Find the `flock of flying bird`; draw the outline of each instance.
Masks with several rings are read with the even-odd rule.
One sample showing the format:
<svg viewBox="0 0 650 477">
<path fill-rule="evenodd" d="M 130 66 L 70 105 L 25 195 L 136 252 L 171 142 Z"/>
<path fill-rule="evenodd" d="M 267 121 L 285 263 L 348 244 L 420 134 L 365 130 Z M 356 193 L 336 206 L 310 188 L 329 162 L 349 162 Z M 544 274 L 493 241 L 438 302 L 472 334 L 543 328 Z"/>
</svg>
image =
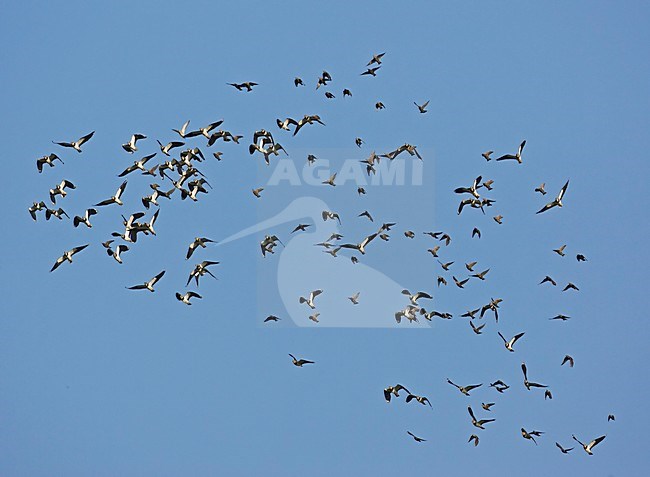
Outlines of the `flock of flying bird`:
<svg viewBox="0 0 650 477">
<path fill-rule="evenodd" d="M 149 184 L 151 193 L 140 198 L 145 211 L 156 205 L 156 211 L 146 220 L 147 212 L 139 211 L 122 216 L 122 231 L 113 232 L 111 238 L 101 243 L 108 256 L 121 264 L 122 257 L 139 238 L 157 235 L 154 226 L 160 212 L 160 198 L 171 200 L 176 196 L 196 202 L 211 187 L 199 167 L 206 159 L 202 150 L 197 146 L 188 147 L 185 141 L 202 138 L 210 149 L 218 140 L 239 144 L 243 136 L 219 128 L 224 121 L 220 120 L 190 131 L 188 120 L 178 129 L 173 129 L 180 139 L 164 143 L 157 141 L 159 150 L 139 158 L 117 175 L 121 178 L 130 177 L 119 184 L 112 196 L 96 203 L 72 219 L 73 227 L 93 227 L 91 220 L 103 208 L 124 206 L 123 197 L 132 174 L 136 172 L 155 181 Z M 44 201 L 34 202 L 28 211 L 35 222 L 43 211 L 45 220 L 71 218 L 60 205 L 77 186 L 64 178 L 49 190 L 49 204 Z M 459 216 L 467 207 L 485 212 L 496 202 L 485 195 L 493 190 L 493 181 L 477 176 L 470 185 L 457 188 L 453 191 L 461 197 L 457 212 Z M 454 318 L 451 313 L 425 309 L 419 301 L 434 299 L 430 292 L 402 290 L 409 303 L 403 308 L 394 312 L 396 322 Z M 384 223 L 373 233 L 358 242 L 342 243 L 343 235 L 335 233 L 326 241 L 316 244 L 335 258 L 342 248 L 364 256 L 370 244 L 377 238 L 387 242 L 395 223 Z M 263 129 L 254 132 L 248 150 L 250 155 L 259 154 L 267 164 L 281 152 L 288 154 L 282 145 L 276 141 L 270 131 Z M 383 159 L 392 160 L 404 152 L 419 160 L 423 160 L 416 146 L 407 143 L 384 154 L 372 153 L 362 161 L 369 176 L 375 173 L 377 164 Z M 486 324 L 477 324 L 489 311 L 499 323 L 499 298 L 492 298 L 488 303 L 459 315 L 468 319 L 472 331 L 480 336 Z M 292 132 L 293 137 L 306 126 L 326 125 L 318 114 L 306 114 L 298 120 L 289 117 L 275 120 L 279 130 Z M 434 408 L 428 397 L 412 393 L 400 383 L 386 387 L 382 393 L 389 404 L 404 391 L 406 404 L 413 402 Z M 185 287 L 193 282 L 198 288 L 201 277 L 208 275 L 216 279 L 210 268 L 220 263 L 213 260 L 202 260 L 191 269 Z M 471 278 L 485 282 L 490 269 L 476 270 L 477 261 L 464 263 L 469 276 L 460 279 L 452 273 L 453 283 L 462 290 Z M 438 258 L 442 246 L 448 246 L 452 239 L 448 232 L 422 232 L 440 243 L 427 250 L 433 257 Z M 544 390 L 544 399 L 554 399 L 548 386 L 529 380 L 527 367 L 524 361 L 521 365 L 524 387 L 529 391 L 536 389 Z M 141 283 L 125 287 L 129 290 L 155 292 L 155 286 L 167 273 L 163 270 Z M 314 290 L 297 300 L 314 312 L 308 319 L 318 323 L 316 299 L 324 290 Z M 54 263 L 49 272 L 54 271 L 90 246 L 85 243 L 65 251 Z M 53 142 L 59 147 L 82 153 L 82 147 L 93 138 L 94 131 L 70 142 Z M 361 75 L 375 77 L 381 69 L 385 53 L 373 55 Z M 569 185 L 568 179 L 553 199 L 535 213 L 540 214 L 561 206 Z M 284 243 L 275 235 L 266 235 L 260 243 L 261 255 L 273 254 L 276 247 Z M 36 159 L 37 171 L 42 174 L 46 166 L 52 168 L 63 161 L 56 152 Z M 185 257 L 188 261 L 198 249 L 204 249 L 215 241 L 198 235 L 188 246 Z M 128 154 L 137 153 L 141 141 L 147 140 L 147 135 L 136 133 L 120 147 Z M 514 353 L 516 343 L 525 336 L 524 331 L 508 337 L 497 331 L 507 352 Z M 524 139 L 514 154 L 504 154 L 496 158 L 496 162 L 511 161 L 523 164 Z M 494 418 L 477 419 L 473 408 L 470 404 L 467 408 L 472 426 L 484 431 Z M 195 290 L 175 292 L 176 299 L 186 305 L 192 305 L 192 299 L 203 298 Z M 467 397 L 484 384 L 458 385 L 448 378 L 446 382 Z M 455 261 L 438 261 L 443 273 L 436 278 L 437 287 L 448 285 L 444 274 L 449 272 Z M 544 432 L 521 427 L 521 437 L 536 444 Z M 591 456 L 594 447 L 605 439 L 605 434 L 584 444 L 572 434 L 573 439 Z M 228 84 L 239 91 L 250 92 L 259 84 L 250 82 Z M 503 395 L 511 386 L 497 379 L 488 386 Z M 316 90 L 332 82 L 332 76 L 325 70 L 316 82 Z M 290 354 L 293 365 L 299 367 L 316 363 Z M 322 211 L 322 220 L 341 220 L 335 211 Z M 312 224 L 297 224 L 290 234 L 304 232 Z M 547 274 L 539 284 L 557 286 L 557 282 Z M 491 413 L 495 402 L 481 402 L 481 410 Z M 420 114 L 426 114 L 429 100 L 422 104 L 414 103 Z M 574 358 L 567 354 L 560 365 L 574 366 Z M 354 306 L 360 302 L 360 292 L 347 297 Z M 478 447 L 480 440 L 478 434 L 472 434 L 467 441 Z M 575 284 L 568 282 L 562 291 L 580 291 Z M 336 173 L 322 183 L 335 188 Z M 543 196 L 547 194 L 543 183 L 533 191 Z M 552 251 L 564 258 L 566 244 Z M 252 189 L 254 197 L 261 198 L 264 187 Z M 164 158 L 150 168 L 149 162 L 159 154 Z M 555 442 L 558 449 L 565 454 L 573 450 Z M 374 222 L 372 215 L 367 210 L 358 215 Z M 263 322 L 278 322 L 280 318 L 270 314 Z M 492 161 L 492 150 L 480 154 L 487 161 Z M 412 240 L 417 233 L 408 229 L 403 236 Z M 549 319 L 567 321 L 569 316 L 559 314 Z M 294 87 L 305 86 L 302 78 L 295 77 Z M 407 430 L 408 435 L 418 442 L 427 441 Z M 481 237 L 481 231 L 475 226 L 470 237 Z M 366 143 L 359 136 L 353 142 L 360 148 Z M 494 221 L 502 225 L 503 215 L 494 215 Z M 222 152 L 212 152 L 213 157 L 221 162 Z M 584 255 L 576 254 L 577 262 L 588 261 Z M 327 99 L 336 98 L 332 91 L 324 91 Z M 345 88 L 341 96 L 352 96 L 351 90 Z M 317 158 L 309 154 L 307 161 L 311 165 Z M 381 101 L 374 105 L 379 110 L 386 108 Z M 357 187 L 358 195 L 366 194 L 364 187 Z M 353 255 L 350 260 L 356 264 L 360 257 Z M 170 183 L 163 189 L 156 181 Z M 612 422 L 615 418 L 611 413 L 606 420 Z M 178 151 L 177 158 L 171 155 Z"/>
</svg>

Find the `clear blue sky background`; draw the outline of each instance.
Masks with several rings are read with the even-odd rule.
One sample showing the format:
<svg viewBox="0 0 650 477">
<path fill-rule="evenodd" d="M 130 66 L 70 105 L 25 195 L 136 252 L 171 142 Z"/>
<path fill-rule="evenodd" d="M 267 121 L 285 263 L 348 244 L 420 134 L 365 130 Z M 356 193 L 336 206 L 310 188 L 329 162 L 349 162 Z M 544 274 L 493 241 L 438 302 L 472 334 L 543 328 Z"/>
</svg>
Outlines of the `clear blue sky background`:
<svg viewBox="0 0 650 477">
<path fill-rule="evenodd" d="M 647 306 L 647 136 L 649 128 L 648 4 L 641 2 L 464 2 L 414 2 L 238 3 L 196 2 L 14 2 L 4 5 L 0 26 L 2 77 L 0 131 L 4 155 L 2 287 L 0 330 L 0 474 L 5 476 L 86 475 L 391 475 L 396 472 L 449 475 L 501 475 L 505 468 L 529 475 L 643 475 L 648 467 Z M 71 216 L 112 194 L 121 181 L 114 176 L 134 160 L 119 148 L 136 131 L 149 135 L 141 150 L 155 152 L 155 139 L 168 142 L 186 118 L 196 126 L 220 119 L 247 144 L 254 129 L 268 128 L 290 152 L 346 150 L 351 157 L 363 158 L 372 149 L 384 152 L 408 141 L 425 151 L 425 186 L 430 202 L 414 201 L 411 189 L 376 213 L 399 222 L 392 241 L 369 253 L 366 262 L 411 288 L 435 291 L 437 309 L 459 314 L 496 296 L 504 299 L 499 325 L 488 319 L 484 334 L 476 337 L 462 318 L 435 323 L 432 330 L 309 329 L 292 326 L 290 320 L 262 327 L 264 315 L 284 313 L 272 285 L 260 292 L 258 279 L 274 262 L 261 260 L 256 237 L 196 253 L 199 259 L 219 259 L 218 280 L 201 284 L 202 301 L 189 308 L 175 301 L 191 265 L 183 260 L 187 245 L 198 233 L 218 240 L 256 222 L 260 205 L 249 192 L 267 177 L 243 146 L 221 145 L 225 159 L 202 166 L 215 189 L 197 203 L 163 203 L 155 238 L 139 242 L 118 267 L 98 244 L 120 225 L 119 212 L 140 210 L 139 198 L 148 191 L 146 178 L 130 178 L 125 207 L 102 210 L 92 230 L 73 229 L 69 221 L 32 222 L 26 208 L 64 177 L 79 185 L 61 204 Z M 488 281 L 465 289 L 433 289 L 439 266 L 423 251 L 432 245 L 422 234 L 409 243 L 402 231 L 447 230 L 455 240 L 444 256 L 460 263 L 475 259 L 492 268 Z M 486 218 L 472 211 L 456 217 L 457 197 L 451 191 L 479 174 L 495 180 L 496 209 Z M 294 139 L 276 130 L 274 118 L 319 113 L 328 125 L 303 131 Z M 372 195 L 357 199 L 352 187 L 327 196 L 351 221 L 364 208 L 374 212 Z M 399 382 L 430 398 L 434 408 L 383 400 L 382 388 Z M 570 178 L 564 209 L 533 215 L 545 200 L 531 191 L 544 181 L 551 196 Z M 513 152 L 522 138 L 528 139 L 523 165 L 484 163 L 481 151 Z M 572 432 L 584 440 L 607 434 L 591 458 L 580 449 L 563 456 L 553 444 L 571 445 Z M 497 421 L 481 432 L 471 426 L 466 405 L 478 412 L 483 401 L 497 401 L 492 413 Z M 556 399 L 544 402 L 542 393 L 523 390 L 519 365 L 525 359 L 533 379 L 550 385 Z M 80 156 L 50 143 L 77 138 L 93 129 L 98 132 Z M 163 269 L 168 270 L 155 295 L 124 290 Z M 87 242 L 93 245 L 53 274 L 47 272 L 62 251 Z M 331 72 L 336 100 L 328 101 L 312 87 L 323 68 Z M 388 51 L 378 78 L 358 77 L 372 53 Z M 37 174 L 34 159 L 55 150 L 67 163 Z M 545 274 L 580 287 L 578 294 L 536 285 Z M 504 349 L 496 333 L 526 332 L 513 356 Z M 446 383 L 446 377 L 463 384 L 486 383 L 467 399 Z M 250 80 L 261 84 L 252 94 L 237 93 L 225 83 Z M 536 446 L 520 437 L 519 427 L 546 431 Z M 288 352 L 318 361 L 312 368 L 293 368 Z M 499 377 L 513 386 L 503 397 L 486 385 Z M 431 100 L 428 115 L 418 115 L 412 101 Z M 559 368 L 566 353 L 577 359 L 575 369 Z M 482 437 L 477 449 L 465 442 L 474 430 Z M 566 323 L 547 321 L 558 312 L 574 317 Z M 480 241 L 468 239 L 474 224 L 485 233 Z M 429 440 L 419 445 L 406 436 L 406 429 Z M 292 87 L 296 74 L 308 84 L 303 90 Z M 352 145 L 357 135 L 369 144 L 360 151 Z M 565 259 L 550 251 L 567 242 Z M 360 237 L 367 224 L 344 232 Z M 498 212 L 505 217 L 502 227 L 490 220 Z M 387 104 L 384 112 L 373 111 L 377 99 Z M 344 86 L 355 95 L 342 102 Z M 274 232 L 286 237 L 288 224 Z M 577 264 L 578 251 L 590 260 Z"/>
</svg>

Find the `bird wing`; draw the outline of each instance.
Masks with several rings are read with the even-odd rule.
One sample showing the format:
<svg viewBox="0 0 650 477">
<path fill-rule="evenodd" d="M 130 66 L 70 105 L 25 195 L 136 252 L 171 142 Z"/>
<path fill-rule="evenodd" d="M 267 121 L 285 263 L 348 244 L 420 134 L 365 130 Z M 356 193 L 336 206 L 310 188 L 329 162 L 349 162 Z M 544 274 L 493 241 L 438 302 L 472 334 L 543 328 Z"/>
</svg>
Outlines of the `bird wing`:
<svg viewBox="0 0 650 477">
<path fill-rule="evenodd" d="M 69 142 L 58 142 L 52 141 L 54 144 L 59 145 L 63 147 L 73 147 L 73 144 Z"/>
<path fill-rule="evenodd" d="M 165 272 L 165 270 L 162 271 L 154 277 L 152 279 L 150 283 L 151 287 L 152 286 L 156 283 L 164 276 Z"/>
<path fill-rule="evenodd" d="M 92 138 L 95 132 L 95 131 L 92 132 L 82 137 L 77 141 L 77 145 L 80 146 Z"/>
<path fill-rule="evenodd" d="M 589 443 L 587 447 L 590 449 L 594 447 L 599 443 L 605 439 L 606 435 L 603 435 L 593 440 Z"/>
<path fill-rule="evenodd" d="M 512 339 L 511 347 L 515 342 L 525 334 L 525 332 L 523 332 L 516 334 Z"/>
<path fill-rule="evenodd" d="M 119 177 L 123 177 L 130 173 L 134 171 L 139 168 L 135 165 L 132 165 L 127 168 L 121 173 L 117 176 Z"/>
<path fill-rule="evenodd" d="M 520 157 L 526 144 L 526 140 L 523 140 L 518 149 L 518 154 Z"/>
<path fill-rule="evenodd" d="M 523 364 L 522 362 L 521 367 L 525 380 L 527 380 L 527 368 L 524 362 Z"/>
<path fill-rule="evenodd" d="M 52 267 L 50 271 L 51 272 L 57 269 L 65 260 L 66 259 L 62 256 L 58 258 L 55 263 Z"/>
<path fill-rule="evenodd" d="M 70 251 L 72 255 L 73 255 L 85 249 L 90 244 L 86 244 L 86 245 L 75 247 Z"/>
<path fill-rule="evenodd" d="M 567 181 L 560 191 L 557 197 L 557 201 L 561 201 L 567 189 L 569 184 L 569 180 L 567 180 Z"/>
<path fill-rule="evenodd" d="M 396 384 L 398 385 L 394 386 L 394 390 L 397 392 L 401 391 L 399 390 L 404 390 L 406 393 L 411 394 L 409 390 L 402 385 L 400 384 Z"/>
<path fill-rule="evenodd" d="M 557 204 L 555 200 L 554 201 L 547 203 L 543 208 L 536 212 L 536 214 L 542 213 L 556 206 Z"/>
<path fill-rule="evenodd" d="M 127 183 L 126 179 L 119 187 L 116 192 L 115 196 L 116 198 L 120 198 L 126 187 Z"/>
<path fill-rule="evenodd" d="M 136 285 L 131 287 L 127 287 L 127 289 L 134 290 L 145 289 L 147 288 L 146 285 L 140 284 L 141 285 Z"/>
<path fill-rule="evenodd" d="M 194 242 L 192 242 L 188 248 L 188 250 L 186 255 L 186 259 L 192 258 L 191 257 L 192 255 L 197 246 L 198 246 L 196 241 Z"/>
<path fill-rule="evenodd" d="M 454 383 L 448 378 L 447 377 L 447 382 L 453 386 L 459 389 L 460 389 L 460 386 Z"/>
</svg>

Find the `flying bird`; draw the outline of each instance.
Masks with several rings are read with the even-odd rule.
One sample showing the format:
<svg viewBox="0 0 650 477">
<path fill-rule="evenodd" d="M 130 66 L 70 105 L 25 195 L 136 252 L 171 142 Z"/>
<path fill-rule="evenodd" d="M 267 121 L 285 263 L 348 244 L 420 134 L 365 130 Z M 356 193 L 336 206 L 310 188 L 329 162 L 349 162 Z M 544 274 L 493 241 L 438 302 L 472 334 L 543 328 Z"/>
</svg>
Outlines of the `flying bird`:
<svg viewBox="0 0 650 477">
<path fill-rule="evenodd" d="M 468 406 L 468 412 L 470 415 L 472 421 L 472 425 L 480 429 L 485 429 L 483 425 L 495 421 L 495 419 L 489 419 L 477 420 L 475 416 L 471 407 L 472 406 Z"/>
<path fill-rule="evenodd" d="M 75 228 L 82 223 L 88 227 L 88 228 L 92 228 L 92 224 L 90 222 L 90 217 L 97 214 L 97 210 L 93 208 L 91 208 L 86 210 L 84 216 L 75 216 L 73 219 L 73 224 Z"/>
<path fill-rule="evenodd" d="M 370 66 L 374 64 L 380 65 L 382 63 L 382 59 L 385 54 L 385 52 L 378 54 L 373 54 L 373 55 L 372 59 L 368 62 L 366 66 Z"/>
<path fill-rule="evenodd" d="M 363 255 L 365 255 L 365 247 L 379 234 L 374 233 L 364 238 L 361 242 L 356 244 L 352 243 L 347 243 L 340 246 L 342 248 L 347 248 L 359 251 Z"/>
<path fill-rule="evenodd" d="M 556 207 L 563 207 L 562 199 L 569 185 L 568 179 L 567 181 L 558 194 L 556 198 L 552 201 L 546 204 L 543 208 L 536 212 L 536 214 L 542 213 L 552 208 Z"/>
<path fill-rule="evenodd" d="M 470 320 L 469 322 L 470 326 L 475 334 L 479 335 L 482 334 L 482 329 L 484 328 L 486 324 L 484 323 L 478 327 L 474 325 L 473 321 Z"/>
<path fill-rule="evenodd" d="M 288 355 L 292 358 L 292 360 L 293 364 L 298 367 L 301 367 L 306 364 L 316 364 L 312 361 L 311 361 L 304 359 L 297 359 L 291 354 Z"/>
<path fill-rule="evenodd" d="M 579 288 L 574 284 L 570 282 L 569 282 L 562 291 L 566 291 L 570 289 L 572 289 L 576 291 L 579 291 Z"/>
<path fill-rule="evenodd" d="M 206 248 L 206 243 L 215 243 L 214 241 L 206 237 L 196 237 L 193 241 L 189 246 L 186 256 L 186 260 L 189 259 L 197 248 L 197 247 Z"/>
<path fill-rule="evenodd" d="M 421 404 L 424 405 L 428 404 L 431 408 L 432 406 L 430 402 L 427 397 L 414 395 L 413 394 L 409 394 L 406 398 L 406 403 L 408 403 L 414 399 Z"/>
<path fill-rule="evenodd" d="M 572 434 L 572 438 L 581 445 L 587 454 L 592 455 L 593 455 L 592 449 L 598 444 L 604 440 L 606 436 L 604 435 L 597 438 L 586 444 L 583 443 L 579 440 L 573 435 Z"/>
<path fill-rule="evenodd" d="M 410 432 L 411 431 L 407 431 L 407 434 L 411 436 L 415 441 L 419 443 L 422 442 L 426 442 L 426 439 L 425 439 L 418 437 Z"/>
<path fill-rule="evenodd" d="M 521 431 L 522 437 L 526 439 L 531 440 L 537 445 L 537 443 L 532 433 L 527 432 L 522 426 Z"/>
<path fill-rule="evenodd" d="M 129 153 L 133 153 L 138 150 L 136 144 L 138 140 L 141 140 L 146 139 L 146 136 L 142 134 L 137 133 L 132 135 L 130 140 L 129 142 L 122 145 L 122 147 L 125 151 Z"/>
<path fill-rule="evenodd" d="M 165 145 L 163 145 L 158 139 L 157 143 L 158 142 L 160 149 L 163 154 L 167 156 L 170 156 L 169 152 L 173 149 L 176 148 L 181 147 L 185 144 L 184 142 L 176 141 L 172 141 Z"/>
<path fill-rule="evenodd" d="M 192 305 L 191 300 L 190 302 L 191 298 L 203 299 L 202 298 L 202 296 L 197 293 L 192 291 L 189 291 L 183 295 L 181 293 L 177 292 L 175 294 L 177 300 L 187 305 Z"/>
<path fill-rule="evenodd" d="M 165 269 L 148 281 L 138 285 L 127 287 L 127 289 L 134 290 L 138 290 L 145 289 L 151 292 L 155 292 L 154 285 L 165 275 Z"/>
<path fill-rule="evenodd" d="M 427 101 L 421 105 L 418 105 L 415 101 L 414 103 L 418 109 L 421 114 L 427 113 L 428 112 L 427 109 L 426 109 L 430 101 Z"/>
<path fill-rule="evenodd" d="M 541 384 L 537 383 L 528 381 L 527 372 L 527 368 L 525 363 L 521 363 L 521 367 L 524 377 L 524 385 L 528 391 L 532 388 L 531 387 L 541 388 L 545 388 L 548 386 Z"/>
<path fill-rule="evenodd" d="M 36 162 L 37 168 L 39 173 L 42 173 L 43 167 L 46 164 L 50 166 L 50 167 L 54 167 L 54 161 L 57 160 L 64 164 L 62 160 L 55 153 L 51 153 L 51 154 L 38 158 Z"/>
<path fill-rule="evenodd" d="M 218 278 L 208 269 L 208 266 L 215 265 L 219 264 L 221 262 L 213 261 L 203 261 L 195 266 L 195 267 L 190 273 L 186 284 L 186 288 L 194 277 L 197 286 L 199 286 L 199 279 L 206 274 L 211 276 L 216 279 Z"/>
<path fill-rule="evenodd" d="M 34 221 L 37 221 L 37 217 L 36 212 L 43 210 L 47 210 L 47 206 L 46 206 L 45 202 L 41 201 L 39 202 L 33 202 L 33 204 L 28 210 L 30 214 Z"/>
<path fill-rule="evenodd" d="M 557 442 L 555 444 L 560 450 L 563 454 L 567 454 L 574 449 L 573 447 L 569 448 L 565 448 Z"/>
<path fill-rule="evenodd" d="M 187 120 L 183 125 L 180 130 L 174 129 L 172 129 L 172 131 L 178 133 L 181 138 L 185 138 L 186 136 L 186 132 L 190 122 L 190 120 Z"/>
<path fill-rule="evenodd" d="M 558 285 L 557 284 L 551 277 L 547 275 L 539 284 L 540 285 L 545 283 L 549 283 L 554 286 Z"/>
<path fill-rule="evenodd" d="M 74 189 L 77 187 L 73 183 L 69 181 L 64 179 L 58 184 L 53 188 L 49 190 L 49 196 L 52 203 L 55 204 L 57 195 L 61 195 L 61 197 L 66 197 L 67 193 L 66 189 Z"/>
<path fill-rule="evenodd" d="M 358 213 L 358 217 L 364 217 L 364 216 L 368 218 L 371 222 L 375 222 L 374 221 L 370 213 L 366 210 L 359 214 Z"/>
<path fill-rule="evenodd" d="M 499 161 L 511 159 L 516 160 L 519 164 L 523 163 L 521 158 L 523 150 L 526 144 L 526 140 L 523 140 L 519 147 L 517 152 L 516 155 L 508 154 L 503 155 L 496 159 L 496 161 Z"/>
<path fill-rule="evenodd" d="M 254 86 L 257 86 L 258 84 L 254 82 L 245 82 L 241 83 L 228 83 L 228 85 L 232 86 L 238 90 L 239 91 L 243 91 L 244 89 L 248 92 L 251 92 Z"/>
<path fill-rule="evenodd" d="M 361 72 L 362 77 L 364 75 L 376 76 L 376 72 L 382 67 L 380 66 L 376 66 L 378 67 L 368 68 L 362 74 Z"/>
<path fill-rule="evenodd" d="M 309 298 L 299 297 L 299 303 L 306 303 L 311 309 L 315 309 L 316 308 L 314 302 L 315 298 L 320 295 L 323 291 L 321 290 L 315 290 L 310 292 L 310 293 L 308 297 Z"/>
<path fill-rule="evenodd" d="M 327 180 L 322 182 L 322 184 L 324 184 L 332 186 L 336 186 L 335 181 L 337 173 L 333 173 Z"/>
<path fill-rule="evenodd" d="M 148 155 L 139 160 L 134 162 L 131 166 L 127 167 L 124 171 L 119 174 L 118 177 L 123 177 L 137 170 L 140 170 L 144 172 L 148 172 L 146 168 L 145 169 L 145 164 L 152 158 L 157 154 L 155 153 Z"/>
<path fill-rule="evenodd" d="M 570 317 L 562 314 L 559 314 L 554 317 L 550 318 L 550 320 L 557 320 L 566 321 L 570 319 Z"/>
<path fill-rule="evenodd" d="M 447 382 L 458 389 L 461 393 L 467 396 L 471 396 L 470 395 L 469 393 L 473 390 L 483 385 L 482 384 L 474 385 L 460 386 L 454 383 L 448 378 L 447 377 Z"/>
<path fill-rule="evenodd" d="M 399 391 L 404 390 L 407 394 L 411 394 L 409 390 L 402 385 L 401 384 L 397 384 L 394 386 L 389 386 L 383 390 L 385 400 L 388 402 L 392 401 L 391 400 L 391 396 L 399 397 Z"/>
<path fill-rule="evenodd" d="M 502 381 L 498 380 L 490 384 L 490 388 L 491 387 L 495 388 L 496 391 L 502 394 L 507 390 L 510 386 L 506 384 Z"/>
<path fill-rule="evenodd" d="M 505 348 L 510 352 L 514 352 L 514 351 L 513 347 L 516 341 L 522 337 L 525 333 L 523 332 L 517 334 L 509 340 L 506 340 L 504 336 L 499 331 L 498 334 L 500 336 L 504 343 Z"/>
<path fill-rule="evenodd" d="M 561 366 L 568 362 L 570 367 L 573 368 L 574 366 L 574 358 L 569 355 L 565 355 L 561 364 Z"/>
<path fill-rule="evenodd" d="M 292 234 L 296 232 L 297 231 L 306 231 L 307 228 L 311 226 L 311 224 L 298 224 L 291 232 Z"/>
<path fill-rule="evenodd" d="M 490 270 L 489 268 L 487 269 L 475 274 L 472 274 L 471 277 L 477 278 L 483 281 L 485 280 L 486 273 L 487 274 Z"/>
<path fill-rule="evenodd" d="M 107 254 L 115 259 L 119 264 L 123 264 L 121 254 L 129 250 L 128 246 L 123 244 L 119 244 L 113 251 L 111 244 L 114 240 L 110 240 L 102 244 L 106 249 Z"/>
<path fill-rule="evenodd" d="M 81 146 L 92 138 L 95 132 L 94 131 L 80 138 L 76 141 L 72 142 L 53 142 L 53 143 L 63 147 L 74 148 L 78 153 L 82 153 Z"/>
<path fill-rule="evenodd" d="M 121 199 L 121 195 L 122 195 L 127 185 L 126 179 L 118 188 L 114 196 L 110 198 L 95 204 L 95 207 L 101 206 L 105 206 L 113 204 L 124 205 Z"/>
<path fill-rule="evenodd" d="M 85 249 L 89 244 L 84 245 L 76 247 L 70 250 L 64 252 L 61 257 L 58 258 L 52 267 L 50 271 L 51 272 L 57 269 L 62 263 L 66 262 L 73 263 L 72 257 L 76 254 Z"/>
<path fill-rule="evenodd" d="M 48 220 L 53 216 L 60 220 L 64 220 L 62 216 L 69 218 L 68 214 L 61 208 L 60 207 L 57 209 L 52 209 L 46 208 L 45 214 L 46 220 L 50 221 Z"/>
<path fill-rule="evenodd" d="M 408 296 L 409 300 L 413 306 L 419 304 L 417 303 L 419 299 L 433 299 L 433 297 L 429 294 L 425 292 L 420 291 L 414 294 L 412 294 L 409 290 L 405 289 L 400 292 L 404 295 Z"/>
</svg>

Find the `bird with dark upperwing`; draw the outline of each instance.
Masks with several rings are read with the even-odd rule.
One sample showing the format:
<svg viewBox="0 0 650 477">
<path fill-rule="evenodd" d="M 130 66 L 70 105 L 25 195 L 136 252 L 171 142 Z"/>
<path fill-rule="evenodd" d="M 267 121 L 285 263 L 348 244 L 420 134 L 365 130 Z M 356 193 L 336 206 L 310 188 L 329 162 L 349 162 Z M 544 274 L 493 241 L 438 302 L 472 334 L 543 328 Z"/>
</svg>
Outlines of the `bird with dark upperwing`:
<svg viewBox="0 0 650 477">
<path fill-rule="evenodd" d="M 303 367 L 303 365 L 308 364 L 315 364 L 315 362 L 313 361 L 308 360 L 304 359 L 297 359 L 291 354 L 288 355 L 292 358 L 292 360 L 293 364 L 297 367 Z"/>
<path fill-rule="evenodd" d="M 522 158 L 521 158 L 523 150 L 526 144 L 526 140 L 523 140 L 519 147 L 517 152 L 515 155 L 509 154 L 507 154 L 503 155 L 496 159 L 496 161 L 511 160 L 509 159 L 516 160 L 520 165 L 522 162 Z"/>
<path fill-rule="evenodd" d="M 552 208 L 557 207 L 563 207 L 562 200 L 570 182 L 567 179 L 567 181 L 558 194 L 554 200 L 546 204 L 543 208 L 536 212 L 536 214 L 542 213 Z"/>
<path fill-rule="evenodd" d="M 53 141 L 53 143 L 63 147 L 71 148 L 75 149 L 78 153 L 82 153 L 81 146 L 92 138 L 95 132 L 96 131 L 92 131 L 92 132 L 82 137 L 75 141 L 71 142 L 57 142 Z"/>
</svg>

